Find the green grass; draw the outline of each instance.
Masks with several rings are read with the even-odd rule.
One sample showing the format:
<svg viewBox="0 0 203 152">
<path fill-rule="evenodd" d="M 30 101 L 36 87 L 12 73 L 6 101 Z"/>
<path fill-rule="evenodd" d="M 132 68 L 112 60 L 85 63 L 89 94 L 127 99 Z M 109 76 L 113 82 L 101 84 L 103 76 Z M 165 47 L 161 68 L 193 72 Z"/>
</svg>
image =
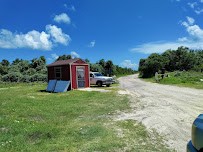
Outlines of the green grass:
<svg viewBox="0 0 203 152">
<path fill-rule="evenodd" d="M 20 84 L 12 88 L 0 89 L 0 151 L 4 152 L 11 151 L 15 152 L 18 151 L 65 151 L 69 152 L 82 151 L 123 151 L 127 149 L 127 151 L 170 151 L 163 143 L 162 139 L 156 133 L 150 134 L 147 132 L 145 127 L 135 121 L 114 121 L 113 118 L 117 113 L 119 111 L 125 111 L 130 110 L 128 98 L 125 96 L 118 96 L 115 91 L 105 93 L 95 92 L 72 91 L 64 93 L 54 93 L 40 92 L 47 86 L 44 84 Z"/>
<path fill-rule="evenodd" d="M 203 82 L 200 81 L 200 79 L 203 79 L 203 73 L 191 71 L 178 71 L 174 72 L 168 73 L 169 77 L 167 77 L 162 80 L 161 79 L 159 83 L 164 84 L 174 85 L 186 87 L 201 89 L 203 89 Z M 144 79 L 144 80 L 152 82 L 155 82 L 155 78 L 153 77 L 154 78 Z"/>
</svg>

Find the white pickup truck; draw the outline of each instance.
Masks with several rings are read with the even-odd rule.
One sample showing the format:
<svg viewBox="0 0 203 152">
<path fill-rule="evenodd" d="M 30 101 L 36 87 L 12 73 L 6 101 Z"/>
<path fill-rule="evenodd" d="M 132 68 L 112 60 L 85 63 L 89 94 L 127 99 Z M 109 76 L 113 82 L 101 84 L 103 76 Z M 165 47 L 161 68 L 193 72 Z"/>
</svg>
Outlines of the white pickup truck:
<svg viewBox="0 0 203 152">
<path fill-rule="evenodd" d="M 90 84 L 93 85 L 98 85 L 100 88 L 102 85 L 106 85 L 108 88 L 113 82 L 113 78 L 111 77 L 103 76 L 101 73 L 97 72 L 90 72 Z"/>
</svg>

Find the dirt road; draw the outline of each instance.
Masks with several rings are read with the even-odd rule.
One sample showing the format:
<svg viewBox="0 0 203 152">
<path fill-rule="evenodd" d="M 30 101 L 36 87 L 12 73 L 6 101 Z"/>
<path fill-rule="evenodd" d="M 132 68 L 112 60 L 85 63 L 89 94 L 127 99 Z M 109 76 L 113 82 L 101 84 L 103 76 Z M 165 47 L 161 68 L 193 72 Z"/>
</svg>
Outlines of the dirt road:
<svg viewBox="0 0 203 152">
<path fill-rule="evenodd" d="M 185 152 L 187 143 L 191 138 L 191 126 L 195 118 L 201 113 L 203 113 L 203 90 L 201 90 L 186 88 L 159 84 L 146 82 L 138 79 L 137 75 L 130 76 L 119 78 L 120 86 L 123 91 L 118 92 L 121 94 L 129 94 L 131 101 L 132 112 L 128 113 L 123 113 L 117 118 L 121 120 L 131 119 L 139 121 L 143 123 L 149 130 L 154 129 L 166 139 L 166 143 L 172 148 L 180 152 Z"/>
</svg>

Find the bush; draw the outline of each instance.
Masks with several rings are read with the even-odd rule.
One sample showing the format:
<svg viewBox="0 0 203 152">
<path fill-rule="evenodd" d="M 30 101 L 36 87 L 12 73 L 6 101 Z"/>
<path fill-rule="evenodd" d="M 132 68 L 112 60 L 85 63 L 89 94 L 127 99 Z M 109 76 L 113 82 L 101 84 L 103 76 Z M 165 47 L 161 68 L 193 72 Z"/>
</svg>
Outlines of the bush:
<svg viewBox="0 0 203 152">
<path fill-rule="evenodd" d="M 20 79 L 20 82 L 28 82 L 26 83 L 30 82 L 31 78 L 31 77 L 27 75 L 23 75 Z"/>
<path fill-rule="evenodd" d="M 21 73 L 17 72 L 13 72 L 9 73 L 3 76 L 2 79 L 3 81 L 8 82 L 19 82 L 22 76 Z"/>
<path fill-rule="evenodd" d="M 31 76 L 30 80 L 31 82 L 40 81 L 46 82 L 47 80 L 47 75 L 43 74 L 33 74 L 35 75 Z"/>
</svg>

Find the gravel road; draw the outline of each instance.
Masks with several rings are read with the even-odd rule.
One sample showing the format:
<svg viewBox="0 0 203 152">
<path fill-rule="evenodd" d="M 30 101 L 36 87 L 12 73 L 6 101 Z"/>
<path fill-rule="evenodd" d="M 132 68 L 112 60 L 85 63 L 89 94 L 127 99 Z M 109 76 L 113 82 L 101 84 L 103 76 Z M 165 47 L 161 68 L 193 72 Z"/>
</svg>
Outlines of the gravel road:
<svg viewBox="0 0 203 152">
<path fill-rule="evenodd" d="M 118 116 L 117 120 L 123 120 L 132 119 L 141 122 L 150 130 L 154 129 L 161 135 L 165 138 L 167 144 L 172 148 L 179 152 L 185 152 L 187 143 L 191 138 L 191 126 L 196 117 L 201 113 L 203 113 L 203 90 L 179 87 L 167 85 L 163 85 L 154 83 L 146 82 L 138 78 L 138 75 L 130 75 L 132 76 L 123 77 L 119 78 L 120 86 L 122 89 L 118 94 L 128 94 L 131 100 L 132 112 L 128 113 L 122 113 Z"/>
</svg>

